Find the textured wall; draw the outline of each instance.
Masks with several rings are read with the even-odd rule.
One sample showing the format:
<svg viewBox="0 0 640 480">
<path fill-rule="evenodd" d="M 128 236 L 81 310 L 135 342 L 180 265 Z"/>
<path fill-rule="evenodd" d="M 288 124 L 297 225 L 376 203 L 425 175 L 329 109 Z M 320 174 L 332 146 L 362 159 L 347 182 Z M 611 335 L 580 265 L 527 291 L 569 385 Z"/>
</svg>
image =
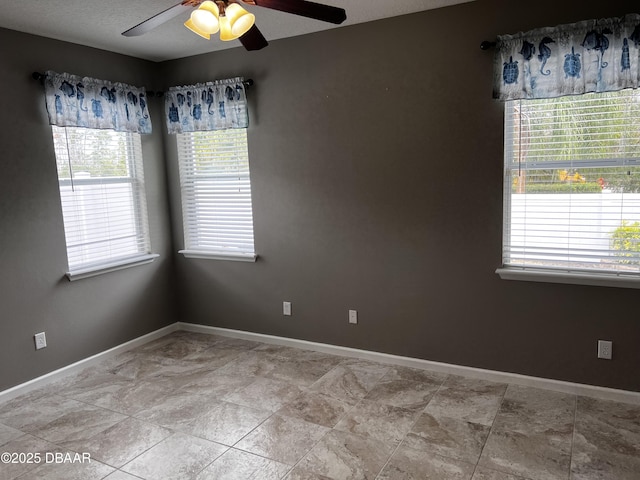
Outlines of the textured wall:
<svg viewBox="0 0 640 480">
<path fill-rule="evenodd" d="M 162 119 L 156 114 L 154 135 L 142 137 L 152 249 L 161 255 L 154 263 L 70 283 L 63 277 L 67 268 L 64 232 L 51 131 L 47 121 L 43 89 L 30 75 L 34 71 L 55 70 L 157 88 L 156 64 L 84 47 L 0 29 L 0 88 L 3 93 L 0 99 L 0 260 L 0 391 L 133 339 L 175 321 L 173 290 L 171 286 L 173 266 L 162 138 Z M 46 331 L 49 347 L 35 352 L 33 334 Z M 151 112 L 160 112 L 158 108 L 152 99 Z"/>
<path fill-rule="evenodd" d="M 622 15 L 634 11 L 638 4 L 630 1 L 603 3 L 539 1 L 530 6 L 507 0 L 480 0 L 468 4 L 272 42 L 268 48 L 254 53 L 236 49 L 161 64 L 164 79 L 173 86 L 239 75 L 253 78 L 249 143 L 253 194 L 256 249 L 260 257 L 256 264 L 176 258 L 181 300 L 181 320 L 347 346 L 458 364 L 639 391 L 640 324 L 633 314 L 638 290 L 504 281 L 493 272 L 501 264 L 503 106 L 491 99 L 492 53 L 479 50 L 479 43 L 496 35 L 591 18 Z M 181 247 L 182 238 L 174 138 L 166 137 L 175 243 Z M 614 340 L 614 361 L 596 360 L 596 340 Z M 347 309 L 358 309 L 360 325 L 348 325 Z M 293 302 L 293 317 L 281 316 L 282 300 Z"/>
</svg>

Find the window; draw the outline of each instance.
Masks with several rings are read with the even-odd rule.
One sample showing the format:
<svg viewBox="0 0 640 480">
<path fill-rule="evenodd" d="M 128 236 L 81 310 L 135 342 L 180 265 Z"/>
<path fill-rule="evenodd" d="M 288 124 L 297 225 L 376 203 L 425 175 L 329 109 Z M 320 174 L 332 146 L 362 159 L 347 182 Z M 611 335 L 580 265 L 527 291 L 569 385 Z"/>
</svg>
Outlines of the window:
<svg viewBox="0 0 640 480">
<path fill-rule="evenodd" d="M 617 92 L 593 94 L 540 100 L 508 101 L 505 108 L 505 159 L 503 268 L 498 270 L 503 278 L 519 278 L 518 272 L 525 272 L 521 279 L 551 281 L 574 283 L 637 286 L 634 282 L 640 279 L 640 90 L 625 90 Z"/>
<path fill-rule="evenodd" d="M 145 196 L 140 134 L 83 128 L 52 126 L 66 241 L 69 271 L 68 278 L 74 279 L 149 261 L 158 255 L 151 255 Z"/>
<path fill-rule="evenodd" d="M 179 164 L 181 184 L 185 248 L 179 252 L 188 257 L 230 259 L 235 260 L 255 261 L 252 209 L 247 140 L 247 132 L 245 128 L 232 129 L 177 134 Z"/>
</svg>

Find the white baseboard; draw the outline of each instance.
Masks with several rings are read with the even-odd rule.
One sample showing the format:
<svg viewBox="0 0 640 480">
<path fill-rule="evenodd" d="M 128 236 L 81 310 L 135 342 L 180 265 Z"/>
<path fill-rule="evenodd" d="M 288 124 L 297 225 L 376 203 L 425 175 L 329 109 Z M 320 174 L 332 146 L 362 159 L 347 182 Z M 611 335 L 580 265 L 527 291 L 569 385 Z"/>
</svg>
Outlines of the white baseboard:
<svg viewBox="0 0 640 480">
<path fill-rule="evenodd" d="M 566 393 L 608 400 L 640 405 L 640 392 L 630 391 L 530 376 L 431 361 L 333 345 L 229 329 L 188 323 L 178 322 L 179 330 L 212 334 L 310 350 L 336 355 L 364 359 L 378 362 L 476 378 L 491 381 L 534 387 Z"/>
<path fill-rule="evenodd" d="M 174 323 L 150 333 L 137 338 L 92 356 L 69 365 L 8 389 L 0 392 L 0 403 L 30 392 L 68 375 L 76 373 L 109 358 L 149 342 L 173 332 L 179 330 L 179 323 Z"/>
<path fill-rule="evenodd" d="M 75 373 L 109 358 L 179 330 L 224 336 L 315 351 L 330 354 L 373 361 L 383 363 L 470 377 L 492 381 L 528 386 L 596 398 L 640 405 L 640 392 L 629 391 L 529 376 L 444 363 L 320 343 L 230 329 L 180 322 L 170 325 L 95 355 L 6 390 L 0 393 L 0 403 L 42 387 L 65 376 Z"/>
</svg>

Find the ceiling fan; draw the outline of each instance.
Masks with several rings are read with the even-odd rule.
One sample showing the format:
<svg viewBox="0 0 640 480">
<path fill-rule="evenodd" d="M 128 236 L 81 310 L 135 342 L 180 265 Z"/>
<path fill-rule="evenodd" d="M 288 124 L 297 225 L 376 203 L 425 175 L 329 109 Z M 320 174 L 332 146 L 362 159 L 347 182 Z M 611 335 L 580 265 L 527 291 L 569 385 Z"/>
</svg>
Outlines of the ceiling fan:
<svg viewBox="0 0 640 480">
<path fill-rule="evenodd" d="M 212 35 L 220 31 L 220 37 L 223 41 L 238 39 L 247 50 L 258 50 L 267 46 L 268 42 L 255 24 L 255 16 L 244 9 L 238 0 L 185 0 L 153 16 L 122 33 L 125 37 L 138 36 L 146 33 L 164 23 L 170 19 L 188 11 L 192 11 L 190 18 L 185 22 L 185 26 L 195 33 L 207 39 Z M 281 11 L 335 24 L 341 24 L 346 18 L 346 13 L 344 9 L 305 0 L 242 0 L 242 3 Z"/>
</svg>

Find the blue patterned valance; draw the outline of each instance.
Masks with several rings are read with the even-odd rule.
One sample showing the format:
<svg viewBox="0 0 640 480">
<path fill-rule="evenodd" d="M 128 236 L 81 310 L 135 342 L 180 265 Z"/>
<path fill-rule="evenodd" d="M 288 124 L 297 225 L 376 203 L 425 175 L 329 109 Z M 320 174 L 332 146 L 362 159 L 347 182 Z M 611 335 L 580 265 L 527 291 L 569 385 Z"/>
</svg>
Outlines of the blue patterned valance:
<svg viewBox="0 0 640 480">
<path fill-rule="evenodd" d="M 535 98 L 547 98 L 591 92 L 615 91 L 627 88 L 637 88 L 640 84 L 640 14 L 630 14 L 620 18 L 592 20 L 571 24 L 539 29 L 513 35 L 498 36 L 495 60 L 494 77 L 494 97 L 503 100 Z"/>
<path fill-rule="evenodd" d="M 165 111 L 168 130 L 169 134 L 198 131 L 218 130 L 234 128 L 246 128 L 248 124 L 248 116 L 245 89 L 242 77 L 220 80 L 190 86 L 176 87 L 171 87 L 165 95 Z"/>
<path fill-rule="evenodd" d="M 100 129 L 110 129 L 145 134 L 151 133 L 152 127 L 147 106 L 147 99 L 145 89 L 131 86 L 121 83 L 115 83 L 86 77 L 82 77 L 66 73 L 60 74 L 48 70 L 44 81 L 47 107 L 50 125 L 81 127 Z"/>
</svg>

